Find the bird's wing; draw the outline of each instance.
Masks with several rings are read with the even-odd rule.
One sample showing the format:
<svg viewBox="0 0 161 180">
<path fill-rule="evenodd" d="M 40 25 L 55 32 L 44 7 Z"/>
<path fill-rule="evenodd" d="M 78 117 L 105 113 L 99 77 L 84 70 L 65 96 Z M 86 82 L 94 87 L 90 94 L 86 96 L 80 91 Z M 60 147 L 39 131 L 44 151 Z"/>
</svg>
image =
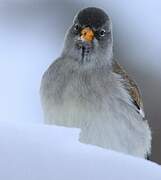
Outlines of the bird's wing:
<svg viewBox="0 0 161 180">
<path fill-rule="evenodd" d="M 113 63 L 113 72 L 114 72 L 120 75 L 124 81 L 125 82 L 125 86 L 130 95 L 134 105 L 136 106 L 137 110 L 142 116 L 144 118 L 145 115 L 144 114 L 143 103 L 139 89 L 137 85 L 134 80 L 131 79 L 128 74 L 124 69 L 118 62 L 114 60 Z"/>
</svg>

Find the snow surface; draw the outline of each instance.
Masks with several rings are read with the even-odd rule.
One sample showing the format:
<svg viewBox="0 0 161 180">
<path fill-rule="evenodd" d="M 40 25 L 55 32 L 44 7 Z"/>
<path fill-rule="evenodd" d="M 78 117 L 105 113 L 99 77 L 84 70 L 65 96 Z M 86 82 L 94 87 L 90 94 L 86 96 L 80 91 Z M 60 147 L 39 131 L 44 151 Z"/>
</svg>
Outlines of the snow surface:
<svg viewBox="0 0 161 180">
<path fill-rule="evenodd" d="M 161 68 L 160 57 L 160 38 L 161 21 L 157 20 L 160 15 L 160 6 L 161 2 L 157 0 L 147 2 L 146 0 L 141 1 L 139 0 L 134 1 L 120 0 L 117 1 L 103 0 L 98 1 L 84 0 L 77 2 L 73 0 L 53 0 L 41 0 L 37 1 L 31 0 L 0 0 L 0 84 L 0 180 L 77 180 L 81 179 L 86 180 L 102 180 L 106 179 L 111 180 L 121 179 L 128 180 L 161 180 L 161 167 L 154 163 L 141 159 L 106 150 L 93 146 L 82 144 L 78 142 L 78 138 L 79 130 L 66 128 L 42 125 L 43 120 L 42 115 L 39 98 L 39 89 L 41 77 L 46 68 L 55 58 L 59 56 L 62 46 L 65 32 L 68 26 L 71 25 L 72 19 L 77 10 L 86 6 L 97 6 L 104 7 L 110 14 L 113 20 L 115 40 L 115 46 L 121 59 L 123 59 L 133 67 L 141 72 L 145 71 L 160 78 Z M 158 108 L 157 103 L 160 96 L 160 89 L 156 92 L 153 87 L 153 94 L 156 98 L 150 96 L 151 89 L 147 87 L 145 79 L 148 79 L 147 76 L 142 81 L 145 89 L 150 91 L 147 100 L 149 106 L 149 110 Z M 157 118 L 154 110 L 154 116 L 153 121 Z M 160 82 L 160 79 L 156 83 Z"/>
<path fill-rule="evenodd" d="M 161 180 L 161 167 L 158 165 L 149 161 L 125 155 L 93 146 L 79 143 L 78 139 L 79 129 L 74 129 L 52 126 L 17 124 L 1 123 L 0 128 L 0 180 L 71 180 L 118 180 L 122 179 L 127 180 Z"/>
</svg>

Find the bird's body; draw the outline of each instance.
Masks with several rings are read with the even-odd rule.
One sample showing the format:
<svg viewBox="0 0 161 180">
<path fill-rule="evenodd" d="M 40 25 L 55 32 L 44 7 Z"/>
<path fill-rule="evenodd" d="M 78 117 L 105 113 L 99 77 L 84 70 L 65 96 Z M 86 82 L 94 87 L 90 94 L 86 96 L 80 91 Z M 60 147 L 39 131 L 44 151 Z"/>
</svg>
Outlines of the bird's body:
<svg viewBox="0 0 161 180">
<path fill-rule="evenodd" d="M 114 60 L 111 46 L 112 40 L 108 40 L 108 44 L 104 43 L 108 48 L 101 54 L 97 53 L 98 45 L 91 50 L 88 43 L 88 48 L 94 53 L 85 53 L 82 58 L 83 47 L 81 53 L 74 51 L 79 51 L 80 48 L 73 50 L 71 47 L 69 50 L 65 47 L 61 56 L 61 57 L 54 61 L 45 73 L 42 80 L 41 87 L 41 94 L 42 104 L 46 121 L 47 123 L 64 126 L 81 128 L 80 141 L 85 143 L 97 145 L 101 147 L 115 150 L 136 156 L 145 157 L 150 153 L 151 145 L 151 133 L 147 122 L 144 118 L 143 107 L 139 91 L 134 81 L 130 79 L 128 75 L 118 63 Z M 68 45 L 69 38 L 67 34 L 66 44 Z"/>
</svg>

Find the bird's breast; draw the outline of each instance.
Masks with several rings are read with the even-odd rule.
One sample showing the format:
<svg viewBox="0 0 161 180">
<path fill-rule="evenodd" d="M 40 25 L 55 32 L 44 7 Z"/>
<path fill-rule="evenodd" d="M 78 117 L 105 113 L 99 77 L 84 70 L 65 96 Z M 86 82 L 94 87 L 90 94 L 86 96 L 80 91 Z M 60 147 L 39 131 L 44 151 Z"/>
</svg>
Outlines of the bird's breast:
<svg viewBox="0 0 161 180">
<path fill-rule="evenodd" d="M 98 77 L 92 76 L 75 74 L 67 74 L 63 76 L 59 76 L 55 79 L 49 78 L 42 83 L 41 93 L 42 103 L 43 108 L 46 122 L 49 124 L 61 125 L 61 126 L 81 128 L 82 132 L 80 138 L 82 142 L 98 145 L 105 148 L 109 148 L 143 157 L 146 151 L 150 146 L 148 143 L 150 138 L 150 132 L 147 125 L 136 112 L 134 108 L 130 104 L 129 96 L 125 90 L 118 82 L 117 77 L 107 77 L 106 83 L 103 83 L 103 77 L 96 78 Z M 138 146 L 141 149 L 136 150 Z"/>
<path fill-rule="evenodd" d="M 87 117 L 92 118 L 93 114 L 93 112 L 100 111 L 103 105 L 103 96 L 97 87 L 99 85 L 98 83 L 96 87 L 93 83 L 93 82 L 92 78 L 84 74 L 83 75 L 77 74 L 72 74 L 72 73 L 65 76 L 59 77 L 53 82 L 49 82 L 46 84 L 45 82 L 42 92 L 42 103 L 47 122 L 50 123 L 54 123 L 58 125 L 80 127 L 83 120 L 87 119 Z"/>
</svg>

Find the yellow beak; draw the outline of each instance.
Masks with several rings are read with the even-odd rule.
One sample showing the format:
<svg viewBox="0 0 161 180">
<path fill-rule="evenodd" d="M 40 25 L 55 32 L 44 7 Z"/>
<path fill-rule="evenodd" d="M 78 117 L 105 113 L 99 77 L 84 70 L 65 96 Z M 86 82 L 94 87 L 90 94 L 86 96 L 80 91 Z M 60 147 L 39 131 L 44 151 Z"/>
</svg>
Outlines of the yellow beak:
<svg viewBox="0 0 161 180">
<path fill-rule="evenodd" d="M 88 27 L 87 27 L 83 29 L 82 28 L 81 35 L 81 40 L 85 41 L 90 42 L 93 40 L 94 36 L 94 32 L 92 31 L 93 30 Z"/>
</svg>

